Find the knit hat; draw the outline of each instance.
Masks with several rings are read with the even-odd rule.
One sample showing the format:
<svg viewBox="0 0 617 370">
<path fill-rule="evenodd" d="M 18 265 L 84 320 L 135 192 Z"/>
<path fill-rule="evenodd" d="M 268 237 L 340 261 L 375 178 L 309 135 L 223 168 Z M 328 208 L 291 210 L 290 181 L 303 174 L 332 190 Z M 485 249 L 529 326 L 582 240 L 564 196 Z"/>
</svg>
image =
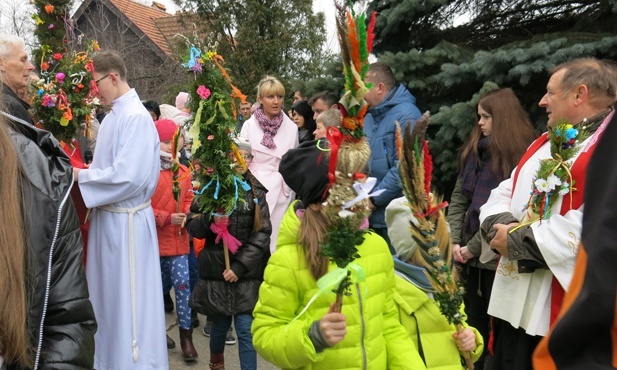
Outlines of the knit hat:
<svg viewBox="0 0 617 370">
<path fill-rule="evenodd" d="M 159 140 L 163 142 L 163 141 L 167 141 L 172 140 L 173 136 L 178 128 L 174 121 L 167 119 L 161 119 L 156 121 L 155 122 L 155 126 L 159 135 Z"/>
<path fill-rule="evenodd" d="M 247 151 L 252 154 L 252 148 L 250 143 L 246 138 L 242 137 L 236 137 L 234 140 L 234 142 L 238 148 L 238 149 L 242 149 Z"/>
<path fill-rule="evenodd" d="M 279 166 L 279 170 L 285 182 L 298 196 L 305 206 L 307 205 L 320 202 L 328 196 L 324 194 L 329 184 L 328 174 L 329 158 L 329 153 L 325 151 L 320 150 L 317 145 L 318 141 L 309 141 L 301 144 L 298 148 L 289 150 L 282 158 Z"/>
<path fill-rule="evenodd" d="M 413 216 L 407 200 L 405 196 L 392 200 L 386 208 L 385 213 L 385 218 L 388 231 L 388 236 L 395 251 L 395 255 L 401 260 L 406 262 L 411 259 L 418 246 L 416 242 L 414 241 L 410 232 L 410 221 L 417 222 Z"/>
<path fill-rule="evenodd" d="M 187 92 L 181 92 L 176 96 L 175 103 L 175 107 L 179 109 L 183 109 L 183 108 L 187 107 L 190 96 Z"/>
</svg>

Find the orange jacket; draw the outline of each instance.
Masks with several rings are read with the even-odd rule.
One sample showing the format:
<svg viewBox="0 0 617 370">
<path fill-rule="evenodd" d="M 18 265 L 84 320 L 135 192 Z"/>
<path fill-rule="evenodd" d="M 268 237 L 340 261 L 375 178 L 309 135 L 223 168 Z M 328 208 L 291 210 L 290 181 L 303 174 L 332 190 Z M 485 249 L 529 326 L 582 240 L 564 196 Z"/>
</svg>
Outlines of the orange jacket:
<svg viewBox="0 0 617 370">
<path fill-rule="evenodd" d="M 186 166 L 180 165 L 179 176 L 181 179 L 180 184 L 181 190 L 179 203 L 180 205 L 180 212 L 172 193 L 172 174 L 171 170 L 161 170 L 158 182 L 157 187 L 151 200 L 156 222 L 160 256 L 175 256 L 189 253 L 189 245 L 188 234 L 184 227 L 179 234 L 179 225 L 172 225 L 170 218 L 172 213 L 189 213 L 194 196 L 192 189 L 191 176 Z"/>
</svg>

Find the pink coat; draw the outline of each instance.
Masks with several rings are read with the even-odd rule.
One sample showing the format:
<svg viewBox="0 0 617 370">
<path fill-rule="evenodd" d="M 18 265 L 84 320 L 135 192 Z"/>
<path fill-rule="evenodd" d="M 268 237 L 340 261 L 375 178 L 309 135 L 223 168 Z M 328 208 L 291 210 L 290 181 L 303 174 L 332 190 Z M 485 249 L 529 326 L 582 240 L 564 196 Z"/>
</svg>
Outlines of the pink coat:
<svg viewBox="0 0 617 370">
<path fill-rule="evenodd" d="M 171 170 L 161 170 L 157 186 L 151 200 L 156 222 L 160 256 L 176 256 L 190 253 L 188 235 L 186 229 L 182 228 L 179 235 L 179 226 L 170 224 L 170 218 L 172 213 L 178 213 L 177 204 L 173 196 L 172 189 L 172 174 Z M 194 197 L 192 189 L 191 176 L 186 166 L 180 165 L 179 178 L 185 177 L 181 180 L 180 207 L 180 212 L 188 214 Z"/>
</svg>

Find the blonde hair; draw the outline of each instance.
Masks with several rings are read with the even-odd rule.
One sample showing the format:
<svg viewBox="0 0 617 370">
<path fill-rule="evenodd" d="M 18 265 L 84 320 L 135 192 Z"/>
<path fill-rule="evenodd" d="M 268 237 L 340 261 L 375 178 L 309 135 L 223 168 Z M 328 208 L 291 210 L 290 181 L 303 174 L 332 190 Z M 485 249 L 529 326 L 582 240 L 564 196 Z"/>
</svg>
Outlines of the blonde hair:
<svg viewBox="0 0 617 370">
<path fill-rule="evenodd" d="M 7 131 L 7 122 L 4 116 L 0 114 L 0 160 L 2 176 L 0 176 L 0 218 L 3 224 L 0 228 L 0 284 L 3 288 L 0 292 L 0 353 L 8 364 L 15 363 L 27 368 L 32 367 L 31 346 L 27 330 L 27 302 L 25 268 L 25 247 L 21 208 L 20 179 L 19 163 L 16 151 Z"/>
<path fill-rule="evenodd" d="M 323 209 L 319 204 L 306 206 L 300 225 L 298 237 L 298 242 L 302 247 L 305 257 L 306 264 L 313 278 L 317 281 L 327 272 L 329 259 L 325 257 L 321 256 L 321 248 L 320 244 L 326 232 L 327 226 L 327 222 L 322 210 Z"/>
<path fill-rule="evenodd" d="M 342 115 L 338 109 L 330 109 L 323 112 L 317 117 L 316 122 L 321 123 L 326 127 L 340 127 L 342 120 Z"/>
<path fill-rule="evenodd" d="M 274 95 L 285 96 L 285 88 L 279 80 L 272 76 L 265 76 L 259 83 L 257 87 L 257 98 L 264 97 L 270 95 Z"/>
</svg>

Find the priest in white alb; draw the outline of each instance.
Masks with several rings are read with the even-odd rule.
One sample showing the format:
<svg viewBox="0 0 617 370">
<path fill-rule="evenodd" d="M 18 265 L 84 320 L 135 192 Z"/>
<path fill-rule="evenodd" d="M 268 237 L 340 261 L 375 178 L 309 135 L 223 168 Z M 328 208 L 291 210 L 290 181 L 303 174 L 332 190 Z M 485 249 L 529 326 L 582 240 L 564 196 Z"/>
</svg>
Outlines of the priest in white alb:
<svg viewBox="0 0 617 370">
<path fill-rule="evenodd" d="M 127 83 L 126 68 L 120 55 L 114 51 L 98 51 L 93 57 L 95 83 L 98 88 L 98 96 L 102 103 L 112 108 L 101 124 L 93 159 L 89 169 L 75 169 L 74 174 L 87 207 L 91 208 L 89 238 L 86 272 L 91 299 L 99 329 L 95 336 L 95 370 L 125 370 L 168 369 L 168 362 L 158 246 L 155 222 L 150 200 L 156 187 L 160 168 L 158 135 L 151 117 L 142 104 L 136 92 Z"/>
<path fill-rule="evenodd" d="M 532 143 L 513 172 L 511 178 L 503 181 L 492 193 L 480 213 L 481 230 L 484 238 L 481 262 L 500 256 L 491 295 L 488 312 L 494 318 L 492 327 L 494 357 L 488 369 L 519 370 L 531 370 L 533 353 L 539 341 L 547 334 L 561 307 L 564 293 L 571 281 L 582 229 L 583 195 L 587 163 L 604 128 L 613 113 L 612 108 L 616 95 L 610 67 L 601 61 L 589 58 L 570 61 L 556 67 L 547 85 L 547 92 L 538 104 L 547 110 L 549 128 L 563 127 L 560 122 L 567 120 L 576 130 L 589 132 L 588 138 L 575 142 L 578 152 L 567 161 L 567 190 L 559 191 L 556 198 L 539 208 L 545 217 L 538 221 L 539 214 L 529 212 L 530 195 L 537 180 L 541 160 L 551 158 L 551 143 L 546 133 Z"/>
</svg>

